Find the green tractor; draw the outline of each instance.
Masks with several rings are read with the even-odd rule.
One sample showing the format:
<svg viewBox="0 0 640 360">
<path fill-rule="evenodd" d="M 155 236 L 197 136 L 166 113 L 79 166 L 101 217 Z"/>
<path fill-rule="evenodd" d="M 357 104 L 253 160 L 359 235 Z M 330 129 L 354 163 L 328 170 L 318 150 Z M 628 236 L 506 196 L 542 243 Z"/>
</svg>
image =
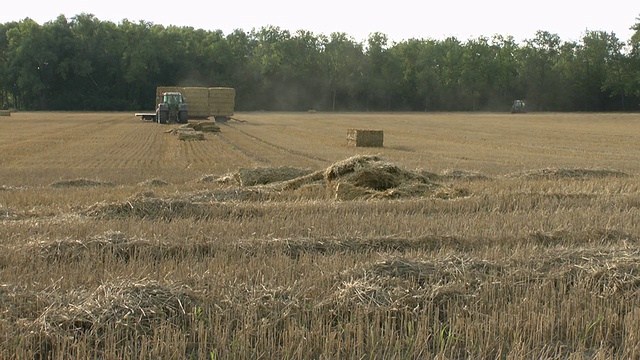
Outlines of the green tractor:
<svg viewBox="0 0 640 360">
<path fill-rule="evenodd" d="M 156 120 L 158 124 L 180 123 L 184 124 L 188 122 L 188 105 L 185 101 L 185 99 L 180 92 L 164 92 L 162 95 L 162 101 L 159 102 L 156 112 Z"/>
<path fill-rule="evenodd" d="M 521 100 L 514 100 L 514 101 L 511 108 L 511 112 L 512 114 L 517 113 L 526 113 L 526 106 L 525 101 Z"/>
</svg>

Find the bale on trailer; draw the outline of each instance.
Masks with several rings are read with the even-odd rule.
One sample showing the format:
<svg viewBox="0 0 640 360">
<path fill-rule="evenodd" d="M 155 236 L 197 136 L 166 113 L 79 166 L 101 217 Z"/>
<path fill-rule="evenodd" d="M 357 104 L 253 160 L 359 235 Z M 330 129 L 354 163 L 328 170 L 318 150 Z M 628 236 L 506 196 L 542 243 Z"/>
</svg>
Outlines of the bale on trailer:
<svg viewBox="0 0 640 360">
<path fill-rule="evenodd" d="M 216 121 L 224 121 L 229 120 L 232 115 L 234 115 L 235 97 L 235 89 L 224 87 L 212 87 L 208 88 L 209 96 L 209 115 L 214 117 Z"/>
<path fill-rule="evenodd" d="M 359 129 L 348 129 L 347 134 L 347 141 L 349 145 L 353 145 L 357 147 L 383 147 L 383 130 Z"/>
<path fill-rule="evenodd" d="M 0 110 L 0 116 L 11 116 L 11 111 L 9 110 Z"/>
<path fill-rule="evenodd" d="M 186 99 L 186 101 L 189 105 L 189 119 L 206 119 L 210 116 L 209 113 L 209 90 L 205 87 L 181 87 L 180 91 Z"/>
</svg>

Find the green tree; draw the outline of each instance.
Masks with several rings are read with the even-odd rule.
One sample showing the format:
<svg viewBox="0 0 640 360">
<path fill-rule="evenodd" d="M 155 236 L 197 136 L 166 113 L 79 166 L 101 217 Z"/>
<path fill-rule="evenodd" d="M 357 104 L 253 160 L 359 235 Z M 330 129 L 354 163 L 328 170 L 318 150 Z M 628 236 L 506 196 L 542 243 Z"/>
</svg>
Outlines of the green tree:
<svg viewBox="0 0 640 360">
<path fill-rule="evenodd" d="M 337 104 L 341 104 L 343 108 L 349 108 L 349 103 L 354 101 L 358 97 L 357 92 L 363 77 L 363 71 L 362 66 L 364 57 L 363 46 L 345 33 L 332 33 L 329 39 L 324 42 L 324 61 L 329 89 L 331 96 L 331 110 L 335 112 Z"/>
<path fill-rule="evenodd" d="M 558 59 L 559 49 L 561 42 L 558 34 L 552 34 L 546 31 L 537 31 L 535 37 L 525 41 L 526 46 L 519 49 L 519 56 L 521 79 L 526 90 L 529 102 L 535 104 L 536 110 L 552 110 L 557 109 L 556 105 L 560 101 L 557 82 L 556 63 Z"/>
<path fill-rule="evenodd" d="M 49 45 L 47 35 L 42 26 L 28 18 L 18 22 L 18 26 L 7 31 L 8 46 L 7 51 L 7 67 L 8 73 L 7 80 L 13 87 L 13 94 L 16 99 L 16 106 L 21 109 L 46 109 L 47 93 L 54 70 L 50 64 L 57 60 Z"/>
<path fill-rule="evenodd" d="M 391 110 L 403 103 L 399 99 L 402 77 L 402 66 L 401 61 L 397 55 L 388 49 L 388 37 L 384 34 L 377 32 L 369 35 L 364 68 L 366 92 L 366 110 Z"/>
</svg>

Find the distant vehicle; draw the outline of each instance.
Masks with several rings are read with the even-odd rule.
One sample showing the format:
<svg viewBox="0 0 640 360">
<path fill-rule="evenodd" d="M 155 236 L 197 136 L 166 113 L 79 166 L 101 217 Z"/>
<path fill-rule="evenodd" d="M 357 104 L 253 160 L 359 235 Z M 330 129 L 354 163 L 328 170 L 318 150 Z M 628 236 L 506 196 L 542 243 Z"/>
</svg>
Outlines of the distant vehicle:
<svg viewBox="0 0 640 360">
<path fill-rule="evenodd" d="M 522 100 L 514 100 L 514 101 L 511 108 L 511 112 L 512 114 L 517 113 L 526 113 L 526 105 L 524 101 Z"/>
<path fill-rule="evenodd" d="M 162 124 L 179 123 L 186 124 L 188 121 L 188 105 L 180 92 L 163 92 L 158 98 L 157 108 L 155 113 L 136 113 L 135 115 L 145 120 L 150 120 Z"/>
</svg>

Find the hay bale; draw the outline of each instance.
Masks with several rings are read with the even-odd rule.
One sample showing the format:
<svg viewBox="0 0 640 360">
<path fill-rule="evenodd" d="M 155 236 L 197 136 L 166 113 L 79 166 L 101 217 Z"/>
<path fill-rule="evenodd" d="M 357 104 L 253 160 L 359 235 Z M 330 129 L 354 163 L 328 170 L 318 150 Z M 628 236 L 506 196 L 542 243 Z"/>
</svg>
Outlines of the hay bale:
<svg viewBox="0 0 640 360">
<path fill-rule="evenodd" d="M 200 131 L 196 131 L 192 129 L 189 130 L 191 131 L 183 131 L 187 129 L 183 129 L 182 131 L 178 131 L 178 139 L 182 141 L 188 141 L 197 140 L 195 141 L 205 140 L 204 132 Z"/>
<path fill-rule="evenodd" d="M 235 89 L 231 88 L 221 87 L 212 87 L 208 89 L 209 93 L 209 115 L 217 117 L 229 117 L 234 115 L 235 99 Z"/>
<path fill-rule="evenodd" d="M 193 129 L 197 131 L 206 132 L 220 132 L 220 127 L 213 122 L 200 122 L 198 123 L 194 123 L 193 125 Z"/>
<path fill-rule="evenodd" d="M 11 116 L 11 111 L 9 110 L 0 110 L 0 116 Z"/>
<path fill-rule="evenodd" d="M 208 88 L 204 87 L 181 87 L 180 90 L 184 97 L 187 104 L 188 104 L 189 108 L 188 112 L 189 118 L 205 118 L 209 117 L 209 92 Z"/>
<path fill-rule="evenodd" d="M 348 144 L 358 147 L 383 147 L 383 130 L 357 129 L 348 129 L 347 134 L 347 140 Z"/>
</svg>

